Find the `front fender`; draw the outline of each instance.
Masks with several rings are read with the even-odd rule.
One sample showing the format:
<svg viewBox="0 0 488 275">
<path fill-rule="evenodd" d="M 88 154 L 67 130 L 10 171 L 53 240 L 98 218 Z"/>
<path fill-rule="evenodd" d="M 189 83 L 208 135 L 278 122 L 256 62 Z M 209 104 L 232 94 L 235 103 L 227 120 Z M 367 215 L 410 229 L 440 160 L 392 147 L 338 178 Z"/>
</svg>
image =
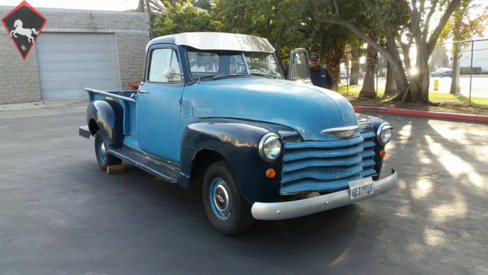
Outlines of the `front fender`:
<svg viewBox="0 0 488 275">
<path fill-rule="evenodd" d="M 187 180 L 181 180 L 182 185 L 188 185 L 191 180 L 192 171 L 195 159 L 198 153 L 202 150 L 210 150 L 215 152 L 222 156 L 230 165 L 238 183 L 242 195 L 249 203 L 253 203 L 257 201 L 264 202 L 275 202 L 278 198 L 281 185 L 282 159 L 282 155 L 273 162 L 266 162 L 259 156 L 258 147 L 261 138 L 267 133 L 272 132 L 278 135 L 283 142 L 302 140 L 297 132 L 291 128 L 280 125 L 258 122 L 254 122 L 232 119 L 204 119 L 188 125 L 183 134 L 181 150 L 181 173 L 183 178 L 187 178 Z M 276 171 L 276 176 L 270 179 L 266 177 L 266 172 L 270 167 Z"/>
<path fill-rule="evenodd" d="M 380 125 L 386 121 L 380 118 L 372 116 L 361 114 L 356 114 L 358 122 L 364 132 L 369 132 L 371 131 L 375 133 L 374 144 L 375 142 L 374 151 L 375 155 L 374 158 L 375 164 L 374 168 L 377 173 L 377 176 L 373 177 L 373 180 L 378 180 L 380 176 L 382 170 L 383 160 L 380 156 L 380 152 L 385 149 L 385 146 L 378 143 L 377 137 L 377 132 Z"/>
<path fill-rule="evenodd" d="M 90 132 L 93 136 L 99 130 L 100 130 L 108 143 L 109 146 L 113 148 L 118 148 L 122 147 L 124 135 L 123 134 L 123 114 L 124 114 L 122 106 L 118 102 L 111 100 L 95 100 L 90 103 L 87 108 L 87 120 Z"/>
</svg>

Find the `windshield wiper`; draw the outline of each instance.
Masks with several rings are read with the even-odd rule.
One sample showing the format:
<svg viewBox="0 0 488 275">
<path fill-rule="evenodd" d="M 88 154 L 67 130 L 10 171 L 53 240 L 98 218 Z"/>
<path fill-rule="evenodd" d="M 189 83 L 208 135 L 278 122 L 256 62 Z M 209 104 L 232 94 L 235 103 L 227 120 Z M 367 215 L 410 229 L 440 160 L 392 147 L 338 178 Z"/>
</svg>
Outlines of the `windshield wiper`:
<svg viewBox="0 0 488 275">
<path fill-rule="evenodd" d="M 251 75 L 254 75 L 267 77 L 275 79 L 278 77 L 276 76 L 267 74 L 255 73 L 251 73 Z"/>
</svg>

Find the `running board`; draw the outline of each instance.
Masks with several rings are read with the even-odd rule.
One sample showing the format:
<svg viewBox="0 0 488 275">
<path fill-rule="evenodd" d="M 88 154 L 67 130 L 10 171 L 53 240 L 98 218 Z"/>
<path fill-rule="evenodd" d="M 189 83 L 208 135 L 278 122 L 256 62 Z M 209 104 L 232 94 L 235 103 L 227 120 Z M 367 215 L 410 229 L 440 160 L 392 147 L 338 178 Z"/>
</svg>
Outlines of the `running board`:
<svg viewBox="0 0 488 275">
<path fill-rule="evenodd" d="M 123 148 L 119 149 L 109 149 L 108 153 L 117 157 L 151 174 L 168 182 L 173 183 L 178 183 L 178 179 L 180 171 L 179 167 L 170 164 L 162 161 L 157 160 L 134 150 Z"/>
</svg>

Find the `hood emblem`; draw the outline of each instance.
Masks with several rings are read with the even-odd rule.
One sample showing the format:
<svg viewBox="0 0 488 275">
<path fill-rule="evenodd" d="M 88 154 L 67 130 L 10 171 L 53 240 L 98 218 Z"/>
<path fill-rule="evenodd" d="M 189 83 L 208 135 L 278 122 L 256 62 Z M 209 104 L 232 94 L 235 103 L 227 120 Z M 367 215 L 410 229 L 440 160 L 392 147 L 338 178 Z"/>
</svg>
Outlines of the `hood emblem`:
<svg viewBox="0 0 488 275">
<path fill-rule="evenodd" d="M 324 135 L 330 135 L 338 138 L 343 139 L 349 138 L 354 135 L 354 134 L 358 129 L 359 128 L 356 124 L 355 126 L 351 126 L 341 127 L 326 129 L 322 130 L 320 133 Z"/>
</svg>

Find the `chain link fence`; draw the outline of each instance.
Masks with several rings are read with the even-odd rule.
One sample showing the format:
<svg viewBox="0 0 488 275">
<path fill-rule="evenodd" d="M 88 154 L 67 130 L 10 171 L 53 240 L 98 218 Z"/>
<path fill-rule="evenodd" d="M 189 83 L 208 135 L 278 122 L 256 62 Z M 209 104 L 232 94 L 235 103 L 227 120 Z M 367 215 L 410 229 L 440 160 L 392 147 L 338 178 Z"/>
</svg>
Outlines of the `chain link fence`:
<svg viewBox="0 0 488 275">
<path fill-rule="evenodd" d="M 437 44 L 429 61 L 429 66 L 431 73 L 431 91 L 436 91 L 446 93 L 456 93 L 468 97 L 469 104 L 471 104 L 471 98 L 474 97 L 488 98 L 488 88 L 486 84 L 488 80 L 488 39 L 477 39 L 479 40 L 458 41 L 441 43 Z M 457 62 L 458 66 L 454 66 Z"/>
</svg>

